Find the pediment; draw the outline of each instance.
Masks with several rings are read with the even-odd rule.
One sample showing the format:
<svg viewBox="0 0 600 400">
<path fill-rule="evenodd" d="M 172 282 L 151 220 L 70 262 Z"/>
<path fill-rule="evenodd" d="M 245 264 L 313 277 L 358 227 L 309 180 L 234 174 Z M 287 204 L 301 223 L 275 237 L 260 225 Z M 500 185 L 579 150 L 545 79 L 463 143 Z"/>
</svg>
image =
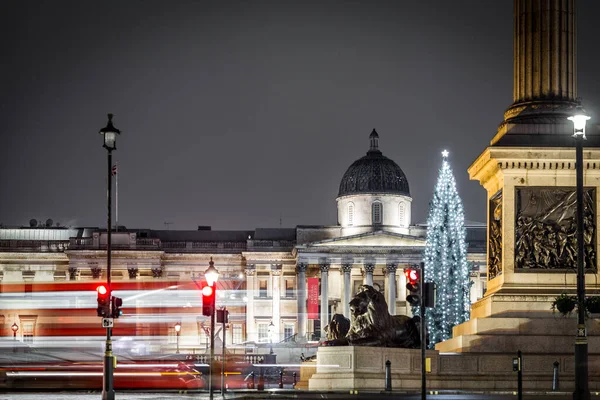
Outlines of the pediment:
<svg viewBox="0 0 600 400">
<path fill-rule="evenodd" d="M 378 231 L 342 237 L 315 242 L 307 244 L 307 247 L 420 247 L 425 246 L 425 238 L 382 231 Z"/>
</svg>

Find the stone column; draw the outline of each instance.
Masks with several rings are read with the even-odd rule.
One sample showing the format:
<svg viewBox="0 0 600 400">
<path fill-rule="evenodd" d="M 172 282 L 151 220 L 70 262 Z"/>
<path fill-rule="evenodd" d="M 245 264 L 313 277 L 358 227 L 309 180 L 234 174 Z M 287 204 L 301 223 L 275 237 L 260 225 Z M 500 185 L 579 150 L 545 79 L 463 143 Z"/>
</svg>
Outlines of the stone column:
<svg viewBox="0 0 600 400">
<path fill-rule="evenodd" d="M 351 278 L 352 264 L 342 264 L 341 269 L 344 277 L 343 290 L 343 314 L 346 318 L 350 318 L 350 308 L 349 303 L 351 299 L 351 294 L 352 290 L 351 283 Z"/>
<path fill-rule="evenodd" d="M 245 272 L 246 274 L 246 295 L 247 299 L 246 306 L 246 340 L 251 341 L 257 341 L 258 339 L 254 317 L 254 307 L 255 287 L 255 264 L 251 264 L 246 266 Z"/>
<path fill-rule="evenodd" d="M 375 269 L 375 264 L 367 263 L 369 264 L 364 264 L 364 269 L 365 273 L 364 284 L 367 285 L 373 286 L 373 273 Z"/>
<path fill-rule="evenodd" d="M 328 302 L 328 272 L 331 264 L 324 263 L 320 265 L 321 277 L 321 309 L 320 313 L 321 333 L 321 338 L 325 338 L 325 334 L 324 327 L 329 323 Z"/>
<path fill-rule="evenodd" d="M 297 312 L 298 334 L 299 338 L 302 339 L 306 338 L 307 332 L 307 290 L 306 275 L 307 263 L 298 263 L 296 267 L 297 279 Z"/>
<path fill-rule="evenodd" d="M 396 315 L 396 303 L 397 295 L 396 276 L 397 264 L 393 263 L 387 263 L 386 270 L 388 278 L 388 296 L 387 300 L 389 313 L 392 315 Z"/>
<path fill-rule="evenodd" d="M 271 264 L 272 282 L 272 320 L 275 327 L 274 330 L 274 342 L 279 342 L 280 332 L 280 314 L 281 286 L 282 264 Z"/>
</svg>

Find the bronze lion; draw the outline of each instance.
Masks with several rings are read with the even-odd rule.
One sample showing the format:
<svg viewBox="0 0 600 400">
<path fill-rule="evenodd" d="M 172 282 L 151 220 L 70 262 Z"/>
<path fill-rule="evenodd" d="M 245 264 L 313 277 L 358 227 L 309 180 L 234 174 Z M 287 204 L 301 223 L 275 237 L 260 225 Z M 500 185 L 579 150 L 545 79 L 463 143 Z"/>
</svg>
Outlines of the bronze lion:
<svg viewBox="0 0 600 400">
<path fill-rule="evenodd" d="M 351 345 L 387 347 L 420 348 L 420 335 L 418 323 L 421 319 L 417 316 L 413 318 L 403 315 L 390 316 L 383 294 L 368 285 L 362 285 L 356 295 L 349 303 L 351 312 L 350 329 L 345 336 L 322 342 L 323 346 L 336 346 Z M 337 326 L 339 321 L 332 322 L 333 326 Z"/>
</svg>

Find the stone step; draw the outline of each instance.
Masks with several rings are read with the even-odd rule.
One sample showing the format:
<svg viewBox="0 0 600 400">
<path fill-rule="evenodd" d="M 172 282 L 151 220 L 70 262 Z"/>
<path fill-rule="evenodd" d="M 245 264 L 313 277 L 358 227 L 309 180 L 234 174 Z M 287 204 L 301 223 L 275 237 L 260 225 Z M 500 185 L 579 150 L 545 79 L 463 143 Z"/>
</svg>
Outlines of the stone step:
<svg viewBox="0 0 600 400">
<path fill-rule="evenodd" d="M 568 317 L 563 317 L 558 314 L 552 318 L 504 318 L 500 317 L 474 318 L 453 328 L 453 337 L 457 337 L 463 335 L 538 335 L 542 334 L 550 336 L 572 336 L 576 334 L 577 320 L 575 315 Z M 600 319 L 587 319 L 586 325 L 588 336 L 600 336 Z"/>
<path fill-rule="evenodd" d="M 530 353 L 561 354 L 566 354 L 574 352 L 575 338 L 575 331 L 572 335 L 564 336 L 549 336 L 540 331 L 540 335 L 517 335 L 513 334 L 499 335 L 461 335 L 440 343 L 436 344 L 435 349 L 442 353 L 451 352 L 457 352 L 461 353 L 468 352 L 509 353 L 515 353 L 519 350 Z M 600 354 L 600 336 L 590 336 L 588 339 L 588 350 L 589 354 Z"/>
</svg>

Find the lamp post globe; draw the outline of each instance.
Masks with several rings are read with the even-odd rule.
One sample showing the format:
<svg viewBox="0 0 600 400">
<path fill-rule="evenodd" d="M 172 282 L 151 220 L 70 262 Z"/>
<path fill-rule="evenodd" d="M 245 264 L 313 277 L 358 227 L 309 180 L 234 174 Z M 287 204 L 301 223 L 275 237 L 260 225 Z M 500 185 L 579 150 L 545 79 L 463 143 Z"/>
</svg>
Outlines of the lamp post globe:
<svg viewBox="0 0 600 400">
<path fill-rule="evenodd" d="M 13 323 L 12 327 L 11 325 L 11 328 L 13 332 L 13 336 L 14 340 L 16 340 L 16 336 L 18 329 L 19 331 L 19 327 L 16 323 Z"/>
<path fill-rule="evenodd" d="M 576 108 L 575 114 L 567 119 L 573 121 L 574 135 L 576 146 L 576 219 L 577 227 L 576 231 L 577 249 L 577 296 L 578 312 L 577 330 L 575 344 L 575 390 L 573 394 L 574 399 L 578 400 L 583 399 L 589 399 L 590 395 L 588 383 L 588 343 L 585 322 L 585 277 L 584 254 L 584 195 L 583 156 L 583 141 L 586 140 L 585 133 L 585 129 L 586 121 L 591 119 L 583 109 L 580 103 Z"/>
<path fill-rule="evenodd" d="M 113 114 L 108 114 L 108 121 L 106 127 L 102 128 L 99 133 L 104 136 L 104 142 L 103 147 L 110 151 L 116 150 L 116 137 L 120 134 L 120 130 L 116 129 L 113 125 L 112 120 Z"/>
<path fill-rule="evenodd" d="M 211 258 L 209 262 L 209 267 L 205 272 L 205 278 L 209 286 L 214 286 L 214 284 L 218 281 L 219 275 L 219 274 L 218 270 L 214 267 L 214 263 L 211 256 Z"/>
</svg>

